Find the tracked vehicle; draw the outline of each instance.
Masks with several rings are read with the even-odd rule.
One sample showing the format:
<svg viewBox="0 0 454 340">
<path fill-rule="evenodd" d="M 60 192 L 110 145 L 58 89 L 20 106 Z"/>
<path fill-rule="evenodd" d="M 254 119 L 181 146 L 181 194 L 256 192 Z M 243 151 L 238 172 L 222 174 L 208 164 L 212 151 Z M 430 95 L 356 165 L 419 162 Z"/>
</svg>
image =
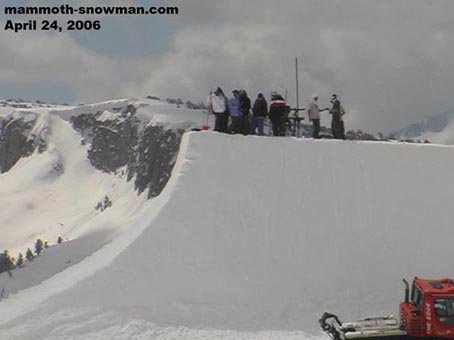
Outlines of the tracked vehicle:
<svg viewBox="0 0 454 340">
<path fill-rule="evenodd" d="M 323 330 L 334 340 L 358 339 L 365 340 L 398 340 L 421 339 L 454 339 L 454 281 L 450 279 L 433 280 L 429 279 L 423 279 L 416 277 L 413 282 L 410 295 L 409 283 L 404 279 L 405 289 L 404 301 L 400 303 L 400 320 L 392 317 L 381 317 L 367 318 L 359 321 L 342 323 L 336 315 L 328 313 L 324 313 L 319 322 Z"/>
</svg>

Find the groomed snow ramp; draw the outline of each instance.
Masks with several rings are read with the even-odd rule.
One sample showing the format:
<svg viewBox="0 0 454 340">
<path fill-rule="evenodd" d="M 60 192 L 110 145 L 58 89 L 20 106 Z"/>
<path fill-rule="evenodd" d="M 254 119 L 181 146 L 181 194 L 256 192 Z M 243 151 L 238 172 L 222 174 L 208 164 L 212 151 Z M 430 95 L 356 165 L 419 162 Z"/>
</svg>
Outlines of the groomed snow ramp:
<svg viewBox="0 0 454 340">
<path fill-rule="evenodd" d="M 453 222 L 454 172 L 454 148 L 428 145 L 416 145 L 233 136 L 205 132 L 186 134 L 173 178 L 163 195 L 171 192 L 164 206 L 138 237 L 125 247 L 113 261 L 67 290 L 52 297 L 40 306 L 39 312 L 31 313 L 0 327 L 0 331 L 13 339 L 145 339 L 167 338 L 150 326 L 184 326 L 193 329 L 209 329 L 247 331 L 280 330 L 319 334 L 317 320 L 325 310 L 334 312 L 344 319 L 379 315 L 396 311 L 403 296 L 401 278 L 415 276 L 446 277 L 454 272 Z M 207 335 L 200 331 L 201 337 L 231 339 L 220 332 Z M 194 333 L 178 334 L 178 327 L 174 338 L 198 338 Z M 305 338 L 296 332 L 290 338 Z"/>
</svg>

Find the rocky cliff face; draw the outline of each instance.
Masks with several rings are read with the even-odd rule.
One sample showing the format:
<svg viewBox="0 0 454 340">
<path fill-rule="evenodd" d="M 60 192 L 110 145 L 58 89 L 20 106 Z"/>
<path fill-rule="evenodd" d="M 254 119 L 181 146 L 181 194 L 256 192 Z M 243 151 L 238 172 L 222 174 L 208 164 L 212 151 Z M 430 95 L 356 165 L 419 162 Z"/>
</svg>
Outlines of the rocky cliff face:
<svg viewBox="0 0 454 340">
<path fill-rule="evenodd" d="M 121 170 L 126 171 L 128 181 L 133 181 L 135 187 L 140 193 L 148 190 L 148 197 L 151 198 L 159 195 L 167 183 L 174 165 L 184 130 L 161 126 L 145 125 L 136 116 L 136 109 L 132 104 L 122 108 L 118 108 L 110 112 L 99 112 L 95 114 L 81 114 L 71 119 L 74 128 L 82 134 L 84 143 L 90 144 L 88 157 L 93 166 L 102 171 L 111 173 Z"/>
<path fill-rule="evenodd" d="M 87 145 L 88 151 L 88 158 L 93 166 L 99 170 L 109 173 L 116 173 L 120 172 L 127 175 L 127 180 L 132 182 L 139 193 L 148 192 L 149 199 L 160 194 L 170 177 L 176 158 L 184 129 L 145 122 L 137 117 L 137 107 L 132 104 L 125 104 L 94 112 L 87 108 L 86 114 L 78 108 L 70 118 L 70 122 L 75 130 L 81 134 L 81 143 Z M 47 149 L 47 126 L 46 119 L 40 115 L 29 112 L 22 114 L 16 112 L 8 116 L 0 117 L 0 164 L 2 173 L 8 171 L 23 157 L 27 157 L 36 151 L 41 153 Z"/>
<path fill-rule="evenodd" d="M 33 130 L 36 125 L 38 117 L 34 115 L 28 115 L 26 116 L 11 116 L 4 118 L 0 118 L 0 173 L 7 172 L 22 158 L 30 155 L 38 148 L 40 152 L 44 151 L 46 147 L 45 134 L 34 135 Z"/>
</svg>

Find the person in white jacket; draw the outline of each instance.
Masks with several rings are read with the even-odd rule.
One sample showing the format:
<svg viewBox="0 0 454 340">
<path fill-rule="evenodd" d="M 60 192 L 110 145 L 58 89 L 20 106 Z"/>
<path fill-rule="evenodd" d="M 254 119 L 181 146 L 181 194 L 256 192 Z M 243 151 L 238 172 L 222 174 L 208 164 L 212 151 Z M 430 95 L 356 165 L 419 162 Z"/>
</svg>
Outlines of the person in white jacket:
<svg viewBox="0 0 454 340">
<path fill-rule="evenodd" d="M 223 132 L 228 132 L 228 107 L 227 103 L 228 101 L 224 94 L 223 90 L 219 86 L 214 93 L 211 93 L 208 99 L 208 105 L 209 111 L 215 115 L 215 126 L 214 131 Z"/>
<path fill-rule="evenodd" d="M 319 138 L 320 128 L 320 112 L 326 111 L 328 109 L 320 109 L 318 105 L 318 101 L 319 97 L 318 95 L 313 95 L 312 97 L 312 101 L 309 105 L 307 110 L 310 122 L 311 120 L 313 124 L 313 136 L 314 140 Z"/>
</svg>

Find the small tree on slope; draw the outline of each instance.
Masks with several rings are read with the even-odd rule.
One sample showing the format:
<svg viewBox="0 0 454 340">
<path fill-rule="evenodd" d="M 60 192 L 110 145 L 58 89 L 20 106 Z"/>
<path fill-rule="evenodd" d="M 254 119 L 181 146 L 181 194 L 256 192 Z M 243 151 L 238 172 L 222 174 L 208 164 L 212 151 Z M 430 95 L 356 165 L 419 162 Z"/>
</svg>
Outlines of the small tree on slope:
<svg viewBox="0 0 454 340">
<path fill-rule="evenodd" d="M 44 244 L 42 240 L 41 239 L 37 239 L 36 243 L 35 244 L 35 251 L 36 255 L 40 255 L 42 252 L 44 248 Z"/>
<path fill-rule="evenodd" d="M 16 262 L 16 267 L 18 268 L 22 268 L 24 265 L 24 257 L 22 253 L 19 253 L 19 256 Z"/>
<path fill-rule="evenodd" d="M 31 249 L 29 247 L 26 252 L 26 257 L 27 261 L 31 262 L 32 260 L 33 262 L 34 256 L 34 255 Z"/>
</svg>

